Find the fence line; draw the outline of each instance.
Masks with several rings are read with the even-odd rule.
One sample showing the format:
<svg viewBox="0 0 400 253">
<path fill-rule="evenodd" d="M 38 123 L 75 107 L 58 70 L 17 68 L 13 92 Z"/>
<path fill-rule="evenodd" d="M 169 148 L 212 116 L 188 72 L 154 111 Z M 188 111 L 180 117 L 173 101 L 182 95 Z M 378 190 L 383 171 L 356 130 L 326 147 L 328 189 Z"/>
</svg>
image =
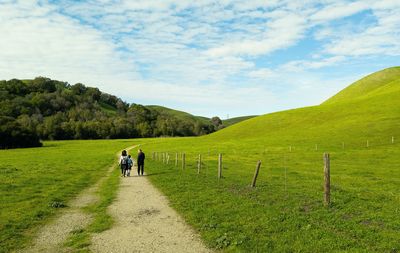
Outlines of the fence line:
<svg viewBox="0 0 400 253">
<path fill-rule="evenodd" d="M 204 158 L 201 153 L 190 159 L 196 161 L 195 165 L 190 165 L 189 168 L 197 169 L 197 174 L 207 175 L 207 171 L 209 166 L 209 161 L 217 162 L 217 167 L 213 167 L 217 169 L 217 176 L 218 180 L 225 178 L 223 175 L 223 157 L 222 153 L 218 153 L 217 159 L 211 159 L 213 152 L 208 148 L 208 156 L 205 157 L 205 163 L 202 162 Z M 329 153 L 323 153 L 323 173 L 324 177 L 323 184 L 323 202 L 325 206 L 330 206 L 331 200 L 331 184 L 330 180 L 331 176 L 330 174 L 331 170 L 330 155 Z M 170 152 L 152 152 L 152 160 L 159 161 L 162 159 L 163 164 L 169 165 L 170 157 Z M 186 153 L 182 152 L 181 153 L 175 152 L 175 167 L 177 167 L 179 163 L 178 157 L 181 157 L 182 172 L 186 170 Z M 261 166 L 261 160 L 258 160 L 250 185 L 253 189 L 256 186 Z M 288 156 L 284 155 L 283 162 L 284 192 L 287 192 L 288 169 L 286 160 Z M 308 172 L 306 171 L 301 171 L 302 175 L 314 175 L 309 180 L 315 180 L 315 171 Z M 369 148 L 379 146 L 377 145 L 371 145 L 370 138 L 365 141 L 365 147 Z M 385 145 L 395 144 L 395 137 L 391 135 L 390 141 Z M 284 152 L 277 152 L 275 153 L 271 152 L 266 155 L 286 154 Z M 321 150 L 319 144 L 315 144 L 315 151 Z M 345 142 L 341 142 L 343 151 L 347 147 Z M 289 153 L 295 150 L 291 144 L 289 147 Z M 262 153 L 266 154 L 267 147 L 263 146 Z M 341 163 L 340 166 L 346 166 L 346 159 L 345 163 Z M 303 148 L 296 148 L 297 151 L 301 151 Z M 249 153 L 247 154 L 256 155 L 260 153 Z M 309 163 L 315 163 L 314 158 Z M 205 168 L 204 173 L 200 172 Z M 246 153 L 241 153 L 241 155 L 246 155 Z M 312 155 L 312 152 L 307 154 Z M 304 161 L 301 165 L 304 166 Z M 312 151 L 309 148 L 308 151 Z M 356 164 L 362 164 L 361 162 Z M 297 153 L 296 151 L 293 155 Z"/>
</svg>

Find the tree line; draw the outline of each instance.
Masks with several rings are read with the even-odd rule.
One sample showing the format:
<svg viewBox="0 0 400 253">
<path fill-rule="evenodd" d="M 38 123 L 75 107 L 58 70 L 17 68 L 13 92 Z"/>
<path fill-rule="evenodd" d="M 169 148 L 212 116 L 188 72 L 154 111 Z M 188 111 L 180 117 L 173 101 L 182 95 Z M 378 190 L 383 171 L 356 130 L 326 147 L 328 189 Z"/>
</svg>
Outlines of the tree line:
<svg viewBox="0 0 400 253">
<path fill-rule="evenodd" d="M 217 116 L 208 121 L 178 117 L 171 114 L 161 112 L 139 104 L 128 104 L 117 97 L 103 92 L 96 88 L 86 86 L 80 83 L 72 85 L 68 83 L 42 77 L 38 77 L 32 80 L 20 80 L 16 79 L 0 81 L 0 148 L 8 148 L 41 146 L 40 140 L 103 139 L 173 136 L 194 136 L 207 134 L 222 128 L 222 122 Z"/>
</svg>

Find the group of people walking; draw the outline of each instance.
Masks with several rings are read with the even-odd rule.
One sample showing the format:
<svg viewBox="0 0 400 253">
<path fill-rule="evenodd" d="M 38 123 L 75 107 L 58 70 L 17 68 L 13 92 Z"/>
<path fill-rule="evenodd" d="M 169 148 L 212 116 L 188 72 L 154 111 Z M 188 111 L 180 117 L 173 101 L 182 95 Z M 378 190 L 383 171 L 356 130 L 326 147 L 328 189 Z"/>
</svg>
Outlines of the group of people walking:
<svg viewBox="0 0 400 253">
<path fill-rule="evenodd" d="M 129 156 L 126 150 L 123 150 L 121 156 L 119 160 L 119 164 L 121 168 L 121 177 L 129 177 L 131 172 L 132 167 L 136 164 L 133 158 L 132 158 L 130 154 Z M 139 148 L 136 163 L 138 176 L 143 176 L 144 172 L 144 164 L 145 156 L 144 152 L 140 149 Z"/>
</svg>

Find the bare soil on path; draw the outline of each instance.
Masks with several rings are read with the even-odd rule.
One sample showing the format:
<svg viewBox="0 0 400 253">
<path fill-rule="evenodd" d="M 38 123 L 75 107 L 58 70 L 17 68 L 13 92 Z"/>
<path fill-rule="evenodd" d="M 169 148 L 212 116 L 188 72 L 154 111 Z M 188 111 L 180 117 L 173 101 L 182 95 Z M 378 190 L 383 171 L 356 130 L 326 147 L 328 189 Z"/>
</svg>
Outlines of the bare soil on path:
<svg viewBox="0 0 400 253">
<path fill-rule="evenodd" d="M 121 183 L 118 195 L 116 201 L 109 207 L 109 211 L 115 221 L 114 225 L 111 229 L 95 235 L 92 239 L 91 251 L 96 252 L 184 252 L 210 252 L 201 241 L 199 237 L 168 204 L 168 200 L 151 184 L 145 176 L 133 176 L 120 179 Z"/>
<path fill-rule="evenodd" d="M 70 252 L 70 250 L 63 247 L 63 244 L 67 239 L 71 232 L 75 230 L 82 229 L 92 222 L 92 217 L 87 213 L 83 212 L 82 208 L 91 204 L 97 201 L 97 197 L 95 192 L 99 184 L 98 182 L 97 184 L 84 191 L 75 199 L 71 201 L 66 209 L 61 211 L 52 221 L 40 228 L 31 246 L 19 251 L 29 253 L 44 252 Z"/>
</svg>

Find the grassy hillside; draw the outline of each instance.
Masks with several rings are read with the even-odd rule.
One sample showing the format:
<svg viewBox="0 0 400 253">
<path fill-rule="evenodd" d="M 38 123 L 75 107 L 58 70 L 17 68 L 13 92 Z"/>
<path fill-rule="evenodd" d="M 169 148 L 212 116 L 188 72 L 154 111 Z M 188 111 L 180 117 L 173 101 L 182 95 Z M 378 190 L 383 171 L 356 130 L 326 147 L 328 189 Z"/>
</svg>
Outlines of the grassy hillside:
<svg viewBox="0 0 400 253">
<path fill-rule="evenodd" d="M 155 105 L 148 105 L 146 107 L 159 113 L 163 115 L 169 115 L 169 116 L 178 118 L 182 120 L 188 120 L 196 122 L 199 122 L 203 124 L 209 124 L 211 119 L 206 117 L 198 116 L 193 115 L 182 111 L 176 110 L 161 106 Z M 243 121 L 257 116 L 253 115 L 249 115 L 251 116 L 246 116 L 236 117 L 228 119 L 222 121 L 223 126 L 226 127 L 239 123 Z"/>
<path fill-rule="evenodd" d="M 255 115 L 251 115 L 249 116 L 244 116 L 238 117 L 222 120 L 222 124 L 226 127 L 239 123 L 245 120 L 246 120 L 256 117 Z"/>
<path fill-rule="evenodd" d="M 242 138 L 258 138 L 262 137 L 265 144 L 298 144 L 310 142 L 330 143 L 330 145 L 341 145 L 343 141 L 351 143 L 359 143 L 369 139 L 377 142 L 381 141 L 382 136 L 386 135 L 390 136 L 399 134 L 400 118 L 400 71 L 397 80 L 391 81 L 393 77 L 386 83 L 363 95 L 359 94 L 354 99 L 333 103 L 323 103 L 322 105 L 291 110 L 269 114 L 254 118 L 235 125 L 206 137 L 217 139 Z M 279 136 L 279 142 L 275 143 L 276 138 L 272 136 Z M 347 96 L 345 92 L 340 92 L 343 96 Z M 373 79 L 374 75 L 368 76 Z M 382 74 L 378 72 L 378 76 Z"/>
<path fill-rule="evenodd" d="M 315 106 L 268 114 L 247 120 L 207 136 L 196 138 L 165 139 L 143 146 L 148 151 L 171 154 L 172 164 L 166 165 L 159 161 L 148 161 L 148 170 L 156 176 L 149 177 L 169 198 L 172 204 L 200 233 L 209 246 L 228 252 L 328 252 L 336 251 L 366 252 L 398 252 L 400 248 L 398 237 L 400 233 L 399 209 L 400 173 L 398 166 L 400 158 L 400 75 L 394 74 L 389 78 L 379 72 L 369 76 L 368 80 L 378 80 L 380 84 L 360 82 L 370 86 L 361 92 L 354 92 L 353 88 L 341 93 L 342 100 Z M 331 154 L 332 202 L 328 209 L 322 205 L 323 187 L 323 164 L 322 155 L 325 151 Z M 263 161 L 257 187 L 253 190 L 249 187 L 257 160 Z M 186 153 L 186 169 L 182 171 L 180 160 L 178 167 L 174 166 L 175 153 Z M 223 153 L 223 179 L 217 180 L 217 158 L 219 153 Z M 202 153 L 202 171 L 197 175 L 197 155 Z M 347 93 L 354 94 L 352 100 Z"/>
<path fill-rule="evenodd" d="M 400 67 L 391 67 L 371 74 L 355 82 L 331 98 L 324 102 L 324 104 L 329 104 L 351 100 L 365 96 L 372 92 L 376 91 L 374 90 L 385 88 L 384 86 L 392 82 L 400 79 Z"/>
<path fill-rule="evenodd" d="M 155 105 L 148 105 L 146 107 L 159 113 L 162 115 L 166 115 L 168 116 L 175 117 L 182 120 L 187 120 L 204 124 L 208 124 L 210 123 L 210 119 L 205 117 L 199 116 L 195 116 L 191 114 L 181 111 L 161 106 Z"/>
</svg>

